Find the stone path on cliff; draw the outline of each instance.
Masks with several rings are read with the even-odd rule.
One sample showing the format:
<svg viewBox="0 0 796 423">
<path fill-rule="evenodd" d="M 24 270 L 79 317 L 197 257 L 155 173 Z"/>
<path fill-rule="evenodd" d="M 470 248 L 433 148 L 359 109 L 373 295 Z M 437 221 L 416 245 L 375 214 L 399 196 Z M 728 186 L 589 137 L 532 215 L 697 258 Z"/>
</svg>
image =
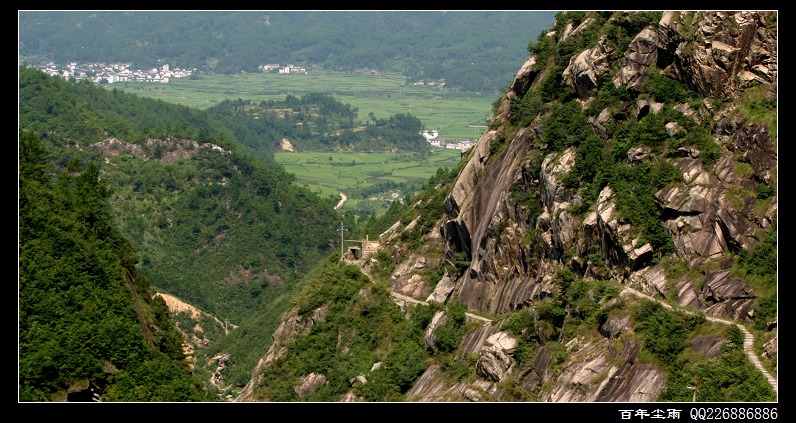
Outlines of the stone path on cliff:
<svg viewBox="0 0 796 423">
<path fill-rule="evenodd" d="M 428 303 L 393 291 L 391 291 L 390 294 L 394 302 L 400 306 L 402 302 L 405 303 L 410 303 L 416 305 L 428 305 Z M 465 314 L 468 319 L 478 321 L 484 323 L 492 322 L 492 320 L 484 317 L 480 316 L 467 312 Z"/>
<path fill-rule="evenodd" d="M 735 324 L 744 334 L 744 343 L 743 348 L 752 363 L 766 378 L 771 385 L 775 392 L 779 393 L 777 387 L 778 386 L 777 379 L 770 374 L 763 366 L 759 358 L 753 349 L 754 338 L 747 328 L 728 319 L 719 318 L 710 316 L 706 316 L 706 320 L 711 322 L 729 325 Z M 631 294 L 638 297 L 643 298 L 657 302 L 666 308 L 673 310 L 674 308 L 672 305 L 649 295 L 628 287 L 626 287 L 621 294 Z M 693 311 L 679 309 L 682 311 L 691 314 L 695 314 Z"/>
<path fill-rule="evenodd" d="M 778 386 L 777 379 L 770 374 L 765 368 L 753 349 L 754 338 L 747 328 L 728 319 L 706 316 L 706 320 L 716 323 L 729 325 L 734 324 L 744 333 L 744 344 L 743 348 L 752 363 L 766 378 L 776 393 L 778 393 Z M 629 287 L 625 287 L 620 294 L 624 295 L 629 294 L 642 298 L 657 302 L 667 309 L 674 310 L 672 305 L 662 300 L 641 292 Z M 427 305 L 427 302 L 415 299 L 415 298 L 391 291 L 390 294 L 396 304 L 406 303 Z M 493 321 L 487 318 L 470 313 L 465 313 L 468 319 L 479 321 L 484 323 Z M 362 267 L 363 272 L 372 280 L 371 275 Z M 678 309 L 686 313 L 695 314 L 695 312 L 687 310 Z"/>
</svg>

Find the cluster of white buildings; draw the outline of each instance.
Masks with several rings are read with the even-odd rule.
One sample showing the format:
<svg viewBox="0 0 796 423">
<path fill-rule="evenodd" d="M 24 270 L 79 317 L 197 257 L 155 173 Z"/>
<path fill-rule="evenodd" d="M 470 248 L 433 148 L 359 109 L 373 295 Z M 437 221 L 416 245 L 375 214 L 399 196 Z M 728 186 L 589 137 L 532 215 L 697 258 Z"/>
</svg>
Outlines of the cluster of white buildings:
<svg viewBox="0 0 796 423">
<path fill-rule="evenodd" d="M 438 80 L 440 81 L 422 81 L 424 80 L 417 81 L 412 84 L 414 86 L 422 86 L 437 87 L 443 89 L 445 88 L 445 80 L 443 79 Z"/>
<path fill-rule="evenodd" d="M 118 63 L 109 64 L 101 63 L 93 63 L 79 64 L 75 62 L 62 66 L 50 62 L 36 67 L 51 76 L 58 76 L 67 79 L 73 77 L 77 80 L 90 79 L 95 83 L 105 83 L 110 84 L 127 81 L 138 82 L 168 83 L 171 78 L 190 77 L 197 69 L 190 70 L 178 68 L 171 69 L 168 64 L 146 70 L 130 69 L 130 64 Z"/>
<path fill-rule="evenodd" d="M 439 136 L 439 132 L 436 130 L 426 130 L 420 133 L 429 143 L 432 147 L 441 148 L 457 149 L 463 151 L 470 149 L 475 144 L 475 140 L 470 139 L 468 140 L 462 140 L 455 142 L 447 142 L 444 138 Z"/>
<path fill-rule="evenodd" d="M 92 63 L 80 64 L 73 62 L 65 66 L 60 66 L 51 62 L 36 67 L 51 76 L 58 76 L 67 79 L 73 77 L 77 80 L 89 78 L 95 83 L 105 83 L 110 84 L 127 81 L 136 82 L 144 82 L 167 83 L 173 78 L 188 77 L 197 71 L 196 69 L 189 70 L 178 68 L 171 69 L 169 65 L 165 64 L 158 68 L 152 68 L 148 70 L 137 70 L 129 68 L 130 64 L 118 63 L 109 64 L 101 63 Z M 433 147 L 455 149 L 466 151 L 475 144 L 475 140 L 463 140 L 455 142 L 448 142 L 440 136 L 438 130 L 426 130 L 420 133 L 429 143 Z M 258 66 L 262 72 L 277 72 L 281 74 L 300 73 L 307 74 L 306 68 L 292 65 L 282 66 L 278 64 L 266 64 Z"/>
<path fill-rule="evenodd" d="M 466 151 L 470 149 L 475 144 L 475 140 L 462 140 L 454 143 L 450 143 L 445 145 L 445 148 L 456 149 L 463 151 Z"/>
<path fill-rule="evenodd" d="M 259 66 L 259 69 L 264 72 L 275 72 L 279 74 L 297 74 L 295 73 L 304 74 L 308 74 L 307 70 L 303 67 L 291 65 L 282 66 L 279 64 L 265 64 Z"/>
</svg>

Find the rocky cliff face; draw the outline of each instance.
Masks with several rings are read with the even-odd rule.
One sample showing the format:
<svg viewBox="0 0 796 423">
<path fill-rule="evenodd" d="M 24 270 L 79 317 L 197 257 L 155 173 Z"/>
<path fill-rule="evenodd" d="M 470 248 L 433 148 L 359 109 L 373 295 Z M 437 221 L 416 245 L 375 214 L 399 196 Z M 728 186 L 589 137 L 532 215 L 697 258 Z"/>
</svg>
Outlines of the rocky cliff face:
<svg viewBox="0 0 796 423">
<path fill-rule="evenodd" d="M 682 149 L 681 157 L 657 158 L 648 152 L 628 151 L 629 161 L 668 159 L 682 171 L 682 182 L 655 193 L 664 217 L 661 222 L 675 241 L 677 256 L 681 258 L 716 259 L 755 244 L 776 218 L 776 198 L 763 210 L 752 210 L 752 201 L 731 202 L 730 191 L 743 185 L 751 193 L 758 182 L 770 183 L 776 174 L 776 150 L 767 127 L 745 122 L 735 112 L 738 105 L 730 101 L 718 110 L 712 103 L 739 98 L 752 72 L 755 81 L 766 86 L 766 95 L 776 99 L 776 34 L 765 25 L 770 13 L 735 13 L 697 14 L 691 19 L 702 19 L 683 28 L 684 16 L 667 11 L 657 28 L 646 28 L 638 34 L 619 63 L 623 63 L 613 84 L 631 89 L 645 78 L 644 71 L 660 56 L 666 73 L 678 75 L 704 95 L 721 94 L 720 98 L 707 97 L 697 111 L 689 104 L 677 105 L 689 115 L 714 122 L 714 141 L 723 147 L 720 160 L 710 170 L 704 167 L 697 151 Z M 644 269 L 652 256 L 650 245 L 635 246 L 628 233 L 631 228 L 622 223 L 616 212 L 610 185 L 605 187 L 592 211 L 579 221 L 569 210 L 579 195 L 561 182 L 575 164 L 574 148 L 545 158 L 538 175 L 528 174 L 528 153 L 543 143 L 532 127 L 518 131 L 496 158 L 489 157 L 489 146 L 508 123 L 509 116 L 504 112 L 493 118 L 491 126 L 498 128 L 485 134 L 479 141 L 446 202 L 446 219 L 442 228 L 450 251 L 464 250 L 471 254 L 472 265 L 459 281 L 455 294 L 472 308 L 491 313 L 502 313 L 531 298 L 527 293 L 505 302 L 502 294 L 514 284 L 526 284 L 527 279 L 543 284 L 548 267 L 558 265 L 567 250 L 574 247 L 581 253 L 597 242 L 611 267 L 611 275 L 622 280 L 650 272 Z M 582 94 L 595 86 L 599 78 L 610 76 L 607 64 L 593 58 L 617 55 L 601 45 L 575 56 L 565 71 L 565 81 Z M 510 196 L 512 185 L 522 178 L 529 180 L 540 193 L 544 210 L 535 222 L 528 222 Z M 542 244 L 541 266 L 527 268 L 523 256 L 521 235 L 535 229 Z M 503 101 L 506 111 L 511 97 L 522 95 L 534 73 L 523 67 Z M 647 100 L 627 105 L 629 114 L 639 116 L 644 109 L 661 107 Z M 499 225 L 506 227 L 499 238 L 488 238 L 488 230 Z M 684 35 L 694 26 L 700 28 L 687 41 Z M 750 165 L 752 174 L 739 175 L 738 170 Z M 727 63 L 718 65 L 715 58 L 724 57 Z M 726 58 L 728 49 L 735 53 Z"/>
<path fill-rule="evenodd" d="M 560 268 L 569 268 L 585 278 L 613 279 L 663 299 L 675 298 L 677 303 L 714 316 L 743 320 L 754 315 L 755 291 L 726 268 L 727 259 L 740 249 L 749 249 L 759 241 L 777 218 L 776 195 L 762 206 L 753 200 L 756 185 L 775 183 L 777 154 L 770 127 L 746 120 L 738 112 L 738 100 L 748 96 L 749 87 L 764 91 L 765 98 L 776 99 L 776 34 L 770 12 L 728 12 L 685 14 L 666 11 L 657 26 L 648 26 L 636 35 L 623 55 L 609 47 L 602 37 L 595 46 L 574 55 L 561 76 L 564 83 L 574 88 L 586 107 L 600 78 L 610 78 L 615 86 L 635 90 L 645 81 L 651 65 L 705 97 L 701 104 L 679 104 L 674 107 L 713 127 L 712 140 L 720 146 L 720 159 L 707 167 L 697 149 L 681 149 L 676 156 L 663 157 L 647 148 L 628 150 L 628 163 L 640 163 L 645 160 L 665 160 L 676 166 L 683 178 L 655 193 L 662 225 L 673 239 L 675 251 L 671 258 L 698 270 L 673 280 L 666 276 L 667 265 L 649 243 L 639 243 L 632 226 L 623 220 L 610 185 L 604 187 L 593 207 L 586 213 L 573 212 L 582 194 L 563 183 L 577 161 L 574 147 L 543 157 L 539 172 L 530 169 L 533 157 L 543 151 L 545 141 L 534 125 L 511 132 L 506 146 L 493 158 L 490 153 L 491 144 L 510 133 L 512 100 L 537 87 L 545 74 L 535 68 L 533 56 L 519 71 L 491 122 L 490 130 L 479 139 L 445 203 L 446 214 L 440 224 L 448 255 L 464 250 L 471 258 L 471 265 L 456 281 L 450 297 L 466 304 L 470 309 L 493 315 L 508 313 L 557 293 L 551 278 Z M 636 364 L 638 344 L 622 334 L 630 329 L 626 316 L 605 322 L 606 335 L 597 339 L 575 338 L 565 347 L 576 350 L 551 388 L 536 390 L 540 401 L 653 401 L 665 385 L 662 373 L 652 364 Z M 529 392 L 542 383 L 549 356 L 543 347 L 530 367 L 488 372 L 494 381 L 485 383 L 484 395 L 502 399 L 493 382 L 513 377 Z M 431 368 L 411 393 L 419 401 L 434 401 L 467 389 L 455 387 L 442 390 L 425 380 L 434 378 Z M 512 192 L 519 184 L 539 194 L 542 212 L 532 220 L 524 207 L 513 200 Z M 625 114 L 636 119 L 660 109 L 662 105 L 649 98 L 626 104 Z M 596 133 L 606 138 L 605 128 L 614 117 L 607 110 L 589 119 Z M 598 250 L 607 265 L 600 269 L 583 256 Z M 493 354 L 486 343 L 472 349 L 483 357 Z M 671 137 L 678 129 L 675 124 L 665 126 Z M 561 34 L 550 33 L 550 37 L 561 40 Z"/>
<path fill-rule="evenodd" d="M 405 396 L 411 401 L 655 401 L 666 386 L 666 373 L 653 361 L 640 359 L 641 342 L 633 333 L 632 318 L 620 304 L 630 298 L 616 299 L 598 305 L 606 317 L 597 333 L 568 333 L 538 324 L 536 337 L 542 346 L 520 362 L 516 356 L 516 339 L 500 328 L 506 317 L 520 310 L 531 310 L 538 316 L 540 302 L 563 295 L 555 276 L 564 269 L 587 281 L 610 281 L 709 316 L 750 323 L 755 317 L 758 295 L 754 288 L 730 271 L 733 256 L 758 244 L 777 223 L 777 177 L 776 127 L 746 114 L 750 102 L 776 102 L 777 70 L 776 12 L 663 12 L 661 20 L 632 33 L 624 49 L 607 34 L 572 54 L 566 67 L 547 66 L 532 56 L 521 68 L 499 104 L 486 132 L 473 148 L 444 203 L 444 214 L 425 239 L 445 254 L 410 254 L 405 262 L 397 263 L 391 289 L 430 301 L 463 303 L 472 312 L 495 317 L 471 328 L 461 341 L 459 359 L 476 354 L 477 382 L 448 382 L 437 365 L 429 367 Z M 586 191 L 569 179 L 582 156 L 575 145 L 550 151 L 542 118 L 518 127 L 515 106 L 527 93 L 548 88 L 551 77 L 573 90 L 595 135 L 618 155 L 618 127 L 659 113 L 657 139 L 619 151 L 629 167 L 652 163 L 673 167 L 679 176 L 654 193 L 656 219 L 672 242 L 667 249 L 645 237 L 621 209 L 615 186 L 608 182 L 584 208 Z M 599 107 L 598 88 L 611 84 L 615 90 L 642 95 L 644 84 L 658 75 L 677 81 L 693 95 L 668 107 L 711 129 L 704 143 L 685 143 L 679 148 L 664 147 L 698 135 L 693 130 L 663 116 L 666 106 L 649 95 L 623 96 L 619 108 Z M 469 258 L 469 265 L 446 277 L 432 290 L 416 283 L 421 269 L 450 263 L 463 254 Z M 588 17 L 577 22 L 559 22 L 546 38 L 560 47 L 600 24 Z M 633 28 L 634 13 L 617 13 L 603 24 Z M 776 318 L 765 327 L 765 355 L 771 344 L 776 355 Z M 689 346 L 701 354 L 721 348 L 719 342 L 712 338 Z M 774 187 L 771 195 L 759 196 L 760 187 Z"/>
</svg>

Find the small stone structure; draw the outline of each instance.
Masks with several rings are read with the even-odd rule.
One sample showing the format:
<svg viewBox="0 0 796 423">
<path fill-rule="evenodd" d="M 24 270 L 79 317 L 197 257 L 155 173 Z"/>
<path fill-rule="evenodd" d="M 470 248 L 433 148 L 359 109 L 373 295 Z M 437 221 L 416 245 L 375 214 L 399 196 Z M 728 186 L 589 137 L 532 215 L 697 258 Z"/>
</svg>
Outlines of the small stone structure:
<svg viewBox="0 0 796 423">
<path fill-rule="evenodd" d="M 345 257 L 350 260 L 359 260 L 367 258 L 378 251 L 380 247 L 380 241 L 370 241 L 367 235 L 365 240 L 345 240 L 348 242 L 358 243 L 360 245 L 352 245 L 348 247 L 348 251 Z"/>
</svg>

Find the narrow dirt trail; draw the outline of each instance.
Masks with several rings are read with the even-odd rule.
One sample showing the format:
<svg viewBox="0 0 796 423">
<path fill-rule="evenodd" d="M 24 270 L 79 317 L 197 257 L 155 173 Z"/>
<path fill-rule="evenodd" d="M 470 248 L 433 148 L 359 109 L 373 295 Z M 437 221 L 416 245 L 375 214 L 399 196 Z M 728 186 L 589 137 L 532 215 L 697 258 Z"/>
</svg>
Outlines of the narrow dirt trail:
<svg viewBox="0 0 796 423">
<path fill-rule="evenodd" d="M 398 305 L 409 303 L 415 305 L 428 305 L 427 301 L 418 300 L 414 298 L 394 291 L 390 291 L 390 295 L 394 302 Z M 465 314 L 468 319 L 484 323 L 492 322 L 492 320 L 484 317 L 467 312 Z M 357 263 L 362 271 L 373 283 L 374 279 L 365 266 Z"/>
<path fill-rule="evenodd" d="M 753 349 L 754 338 L 747 328 L 728 319 L 706 316 L 706 320 L 711 322 L 729 325 L 736 325 L 744 334 L 744 343 L 743 348 L 749 359 L 753 364 L 766 378 L 776 393 L 778 393 L 778 386 L 777 379 L 770 374 L 765 368 Z M 622 295 L 630 294 L 635 296 L 657 302 L 667 309 L 674 310 L 673 306 L 659 299 L 643 293 L 632 288 L 626 287 L 621 292 Z M 390 295 L 396 304 L 406 303 L 427 305 L 427 302 L 423 301 L 392 291 L 391 290 Z M 470 313 L 466 313 L 467 318 L 485 323 L 493 321 L 487 318 Z M 364 266 L 360 266 L 361 270 L 373 282 L 373 278 L 367 271 Z M 690 314 L 697 314 L 693 311 L 678 309 Z"/>
<path fill-rule="evenodd" d="M 341 198 L 335 207 L 335 209 L 339 209 L 346 203 L 348 198 L 347 197 L 344 193 L 340 192 L 339 193 L 339 194 Z"/>
<path fill-rule="evenodd" d="M 746 327 L 728 319 L 719 318 L 710 316 L 706 316 L 706 320 L 711 322 L 729 325 L 734 325 L 740 329 L 744 334 L 744 343 L 743 348 L 752 363 L 766 378 L 771 385 L 774 391 L 778 393 L 778 384 L 776 378 L 771 375 L 764 367 L 753 349 L 754 337 Z M 631 294 L 635 296 L 657 302 L 668 309 L 673 310 L 673 306 L 661 300 L 628 287 L 626 287 L 621 294 Z M 697 314 L 688 310 L 678 309 L 681 311 L 691 314 Z"/>
<path fill-rule="evenodd" d="M 428 305 L 427 301 L 423 301 L 392 291 L 391 290 L 390 295 L 393 299 L 394 302 L 400 306 L 400 303 L 410 303 L 416 305 Z M 492 320 L 484 317 L 480 316 L 467 312 L 465 314 L 468 319 L 485 323 L 492 322 Z"/>
</svg>

